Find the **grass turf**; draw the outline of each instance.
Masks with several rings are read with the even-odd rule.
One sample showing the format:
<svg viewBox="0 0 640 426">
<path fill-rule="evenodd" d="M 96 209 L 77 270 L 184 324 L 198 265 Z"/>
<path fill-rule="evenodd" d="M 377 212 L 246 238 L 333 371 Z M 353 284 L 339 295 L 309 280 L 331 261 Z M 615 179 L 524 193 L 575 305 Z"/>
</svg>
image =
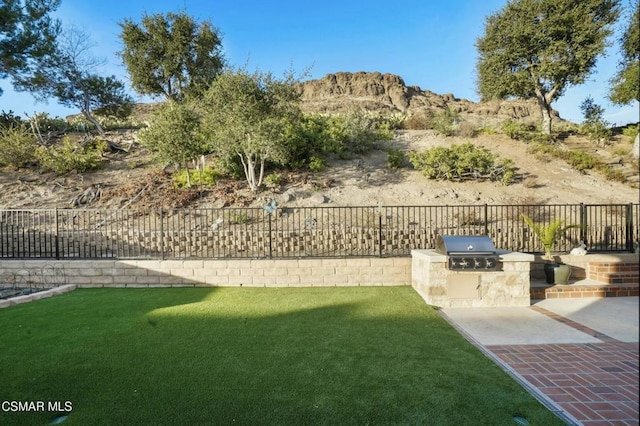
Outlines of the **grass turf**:
<svg viewBox="0 0 640 426">
<path fill-rule="evenodd" d="M 514 416 L 524 417 L 533 425 L 563 424 L 498 367 L 464 339 L 409 287 L 359 287 L 343 288 L 250 289 L 244 288 L 118 289 L 82 289 L 60 296 L 0 310 L 0 401 L 70 401 L 73 408 L 64 424 L 75 425 L 175 424 L 312 425 L 514 425 Z M 0 424 L 46 424 L 60 414 L 52 411 L 20 413 L 0 411 Z"/>
</svg>

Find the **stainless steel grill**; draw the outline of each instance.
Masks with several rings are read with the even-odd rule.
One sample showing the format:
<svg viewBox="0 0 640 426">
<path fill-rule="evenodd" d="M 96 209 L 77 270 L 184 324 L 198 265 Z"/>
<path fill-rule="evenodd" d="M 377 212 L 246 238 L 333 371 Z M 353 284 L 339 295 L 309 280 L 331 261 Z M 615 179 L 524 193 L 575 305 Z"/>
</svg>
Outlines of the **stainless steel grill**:
<svg viewBox="0 0 640 426">
<path fill-rule="evenodd" d="M 448 269 L 464 270 L 493 270 L 497 269 L 498 257 L 495 246 L 488 236 L 438 236 L 435 252 L 449 256 L 447 264 Z"/>
</svg>

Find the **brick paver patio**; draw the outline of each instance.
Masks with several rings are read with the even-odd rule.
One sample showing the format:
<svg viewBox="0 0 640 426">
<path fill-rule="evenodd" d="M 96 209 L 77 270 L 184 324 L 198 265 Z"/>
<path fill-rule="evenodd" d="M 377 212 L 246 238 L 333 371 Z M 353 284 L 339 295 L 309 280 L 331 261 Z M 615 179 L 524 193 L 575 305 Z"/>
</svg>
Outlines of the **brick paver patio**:
<svg viewBox="0 0 640 426">
<path fill-rule="evenodd" d="M 630 343 L 622 342 L 544 309 L 533 306 L 533 309 L 599 339 L 603 343 L 573 344 L 499 345 L 485 346 L 491 355 L 514 370 L 528 385 L 554 402 L 563 410 L 582 424 L 587 426 L 606 425 L 640 425 L 639 400 L 640 385 L 639 372 L 639 342 Z"/>
</svg>

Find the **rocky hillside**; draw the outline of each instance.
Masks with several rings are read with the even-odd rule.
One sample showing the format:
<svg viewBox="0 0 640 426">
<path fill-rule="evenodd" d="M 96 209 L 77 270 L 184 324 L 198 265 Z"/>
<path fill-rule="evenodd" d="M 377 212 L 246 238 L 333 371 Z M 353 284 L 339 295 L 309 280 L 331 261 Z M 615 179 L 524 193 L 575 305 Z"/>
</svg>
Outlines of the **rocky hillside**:
<svg viewBox="0 0 640 426">
<path fill-rule="evenodd" d="M 512 140 L 504 134 L 479 134 L 474 137 L 442 136 L 434 130 L 402 130 L 378 149 L 349 159 L 327 158 L 328 167 L 319 173 L 306 170 L 268 170 L 279 175 L 279 184 L 271 185 L 258 193 L 249 192 L 245 180 L 220 179 L 214 187 L 176 190 L 170 173 L 163 172 L 147 150 L 136 143 L 138 131 L 130 129 L 109 132 L 108 139 L 131 149 L 127 152 L 105 153 L 103 168 L 92 172 L 58 175 L 30 167 L 22 169 L 0 168 L 0 208 L 151 208 L 248 206 L 261 207 L 270 198 L 275 198 L 280 206 L 301 207 L 321 205 L 341 206 L 402 205 L 464 205 L 481 203 L 496 204 L 573 204 L 583 202 L 604 204 L 638 202 L 637 162 L 628 154 L 634 141 L 620 134 L 608 146 L 596 146 L 578 134 L 563 138 L 561 146 L 569 150 L 586 151 L 630 176 L 626 182 L 609 181 L 596 171 L 578 172 L 562 160 L 531 155 L 528 143 Z M 497 124 L 507 119 L 536 124 L 541 120 L 536 100 L 476 103 L 450 94 L 441 95 L 413 86 L 407 86 L 401 77 L 389 74 L 340 72 L 300 84 L 302 107 L 307 112 L 336 112 L 357 108 L 412 117 L 449 108 L 458 113 L 459 118 L 477 127 Z M 514 161 L 519 177 L 508 187 L 493 181 L 452 182 L 426 179 L 420 172 L 409 167 L 389 169 L 387 147 L 406 153 L 468 141 Z M 137 104 L 134 113 L 135 120 L 146 122 L 159 104 Z M 68 135 L 76 140 L 86 135 L 76 133 Z"/>
<path fill-rule="evenodd" d="M 538 123 L 541 118 L 539 108 L 535 100 L 494 101 L 477 103 L 464 99 L 457 98 L 452 94 L 444 94 L 440 95 L 416 86 L 407 86 L 400 76 L 375 72 L 359 72 L 355 73 L 340 72 L 333 74 L 329 74 L 320 79 L 301 83 L 303 110 L 311 112 L 337 112 L 352 108 L 360 108 L 388 113 L 404 113 L 409 116 L 423 114 L 427 111 L 437 111 L 447 107 L 456 112 L 462 120 L 479 124 L 502 121 L 510 118 L 528 123 Z M 559 119 L 557 112 L 554 118 Z"/>
</svg>

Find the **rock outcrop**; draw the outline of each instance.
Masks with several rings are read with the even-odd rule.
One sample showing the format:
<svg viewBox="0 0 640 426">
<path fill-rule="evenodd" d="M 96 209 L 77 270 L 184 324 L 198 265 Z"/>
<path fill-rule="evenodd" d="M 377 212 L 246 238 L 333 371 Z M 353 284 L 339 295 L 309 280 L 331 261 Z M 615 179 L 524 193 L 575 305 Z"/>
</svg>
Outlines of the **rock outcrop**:
<svg viewBox="0 0 640 426">
<path fill-rule="evenodd" d="M 329 74 L 322 78 L 301 83 L 302 101 L 303 109 L 308 112 L 332 113 L 357 108 L 386 113 L 404 113 L 409 116 L 423 114 L 430 110 L 433 111 L 442 110 L 447 107 L 458 114 L 462 120 L 476 122 L 501 121 L 509 118 L 537 124 L 541 118 L 539 107 L 535 99 L 523 100 L 493 101 L 476 103 L 469 100 L 456 98 L 453 94 L 444 94 L 440 95 L 416 86 L 407 86 L 402 78 L 396 75 L 375 72 L 340 72 Z M 555 112 L 555 120 L 560 118 Z"/>
</svg>

